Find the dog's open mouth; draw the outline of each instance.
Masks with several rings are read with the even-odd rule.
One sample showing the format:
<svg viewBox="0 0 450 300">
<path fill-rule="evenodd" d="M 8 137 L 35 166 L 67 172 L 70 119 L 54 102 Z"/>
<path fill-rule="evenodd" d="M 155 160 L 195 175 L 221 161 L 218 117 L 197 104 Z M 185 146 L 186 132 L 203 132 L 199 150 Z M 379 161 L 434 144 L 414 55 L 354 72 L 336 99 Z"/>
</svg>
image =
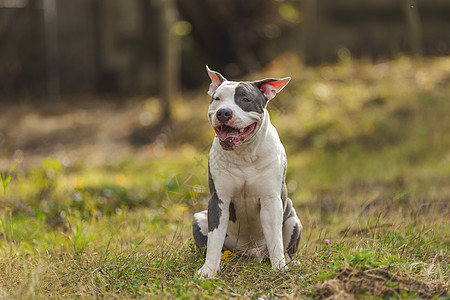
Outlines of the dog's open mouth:
<svg viewBox="0 0 450 300">
<path fill-rule="evenodd" d="M 256 123 L 254 123 L 242 129 L 237 129 L 226 125 L 222 125 L 215 128 L 214 129 L 221 144 L 225 148 L 232 149 L 243 141 L 254 131 L 256 127 Z"/>
</svg>

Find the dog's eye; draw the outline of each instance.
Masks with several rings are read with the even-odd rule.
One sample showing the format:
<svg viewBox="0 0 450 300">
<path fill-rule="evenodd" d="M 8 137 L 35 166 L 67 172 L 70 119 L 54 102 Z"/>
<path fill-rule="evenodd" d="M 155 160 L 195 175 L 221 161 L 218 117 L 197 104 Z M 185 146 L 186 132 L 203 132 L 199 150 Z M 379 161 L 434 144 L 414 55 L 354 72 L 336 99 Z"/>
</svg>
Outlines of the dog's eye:
<svg viewBox="0 0 450 300">
<path fill-rule="evenodd" d="M 251 101 L 247 98 L 244 98 L 240 101 L 245 102 L 249 102 Z"/>
<path fill-rule="evenodd" d="M 220 101 L 220 98 L 219 97 L 215 97 L 214 100 L 216 101 Z"/>
</svg>

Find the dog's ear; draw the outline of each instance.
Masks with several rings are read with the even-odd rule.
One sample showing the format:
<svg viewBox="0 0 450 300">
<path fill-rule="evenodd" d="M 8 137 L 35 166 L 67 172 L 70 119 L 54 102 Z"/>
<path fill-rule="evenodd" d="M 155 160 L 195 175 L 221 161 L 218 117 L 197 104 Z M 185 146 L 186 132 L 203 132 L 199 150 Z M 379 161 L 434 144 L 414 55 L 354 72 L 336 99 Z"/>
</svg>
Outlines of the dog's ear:
<svg viewBox="0 0 450 300">
<path fill-rule="evenodd" d="M 269 100 L 270 100 L 275 97 L 275 95 L 283 89 L 288 83 L 291 79 L 290 77 L 285 77 L 287 78 L 277 79 L 265 79 L 258 81 L 254 82 L 256 85 L 263 93 L 267 98 Z"/>
<path fill-rule="evenodd" d="M 225 80 L 227 79 L 218 72 L 210 70 L 208 66 L 206 66 L 207 71 L 210 78 L 212 82 L 209 87 L 208 95 L 209 93 L 210 97 Z"/>
</svg>

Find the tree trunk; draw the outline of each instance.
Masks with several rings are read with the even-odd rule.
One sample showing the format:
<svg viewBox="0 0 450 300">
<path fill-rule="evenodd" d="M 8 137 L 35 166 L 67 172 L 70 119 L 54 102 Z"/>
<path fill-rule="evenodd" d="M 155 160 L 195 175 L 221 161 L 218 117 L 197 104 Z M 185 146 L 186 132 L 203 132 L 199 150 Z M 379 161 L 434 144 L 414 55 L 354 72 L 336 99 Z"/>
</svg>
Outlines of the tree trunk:
<svg viewBox="0 0 450 300">
<path fill-rule="evenodd" d="M 417 0 L 403 0 L 403 5 L 406 16 L 407 21 L 407 25 L 409 37 L 409 50 L 414 54 L 419 54 L 419 55 L 423 54 L 422 43 L 422 36 L 421 23 L 418 11 L 418 7 Z"/>
<path fill-rule="evenodd" d="M 177 19 L 178 14 L 174 0 L 160 0 L 161 41 L 161 58 L 162 56 L 160 75 L 161 73 L 161 96 L 162 114 L 160 122 L 162 124 L 168 124 L 172 121 L 171 110 L 171 104 L 175 95 L 178 93 L 179 83 L 179 48 L 178 39 L 172 32 L 172 28 Z"/>
<path fill-rule="evenodd" d="M 305 56 L 305 62 L 314 64 L 319 62 L 321 58 L 320 44 L 319 29 L 319 0 L 302 0 L 301 11 L 304 17 L 304 21 L 302 25 L 301 36 L 302 43 L 304 56 Z"/>
<path fill-rule="evenodd" d="M 45 43 L 47 62 L 47 78 L 48 98 L 52 101 L 58 101 L 60 98 L 60 84 L 59 61 L 58 33 L 57 20 L 57 5 L 56 0 L 44 0 L 43 4 L 44 6 L 45 37 Z"/>
</svg>

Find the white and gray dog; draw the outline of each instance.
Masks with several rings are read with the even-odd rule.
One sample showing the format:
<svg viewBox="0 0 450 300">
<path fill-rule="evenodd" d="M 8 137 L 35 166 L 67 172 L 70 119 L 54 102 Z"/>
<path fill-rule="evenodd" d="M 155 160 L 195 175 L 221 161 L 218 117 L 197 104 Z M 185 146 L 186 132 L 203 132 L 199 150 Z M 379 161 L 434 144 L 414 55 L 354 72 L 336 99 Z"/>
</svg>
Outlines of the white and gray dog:
<svg viewBox="0 0 450 300">
<path fill-rule="evenodd" d="M 209 156 L 209 187 L 211 195 L 208 205 L 208 210 L 196 213 L 193 218 L 193 235 L 198 248 L 206 248 L 206 261 L 198 272 L 201 278 L 213 278 L 220 269 L 221 251 L 228 250 L 241 255 L 253 256 L 258 261 L 269 257 L 273 269 L 286 269 L 298 247 L 302 231 L 302 225 L 287 195 L 285 180 L 287 164 L 285 150 L 274 127 L 270 122 L 269 114 L 266 108 L 268 102 L 290 82 L 290 77 L 279 79 L 268 79 L 252 82 L 240 82 L 228 81 L 219 73 L 206 68 L 211 81 L 208 93 L 211 97 L 208 113 L 209 120 L 216 133 Z"/>
</svg>

